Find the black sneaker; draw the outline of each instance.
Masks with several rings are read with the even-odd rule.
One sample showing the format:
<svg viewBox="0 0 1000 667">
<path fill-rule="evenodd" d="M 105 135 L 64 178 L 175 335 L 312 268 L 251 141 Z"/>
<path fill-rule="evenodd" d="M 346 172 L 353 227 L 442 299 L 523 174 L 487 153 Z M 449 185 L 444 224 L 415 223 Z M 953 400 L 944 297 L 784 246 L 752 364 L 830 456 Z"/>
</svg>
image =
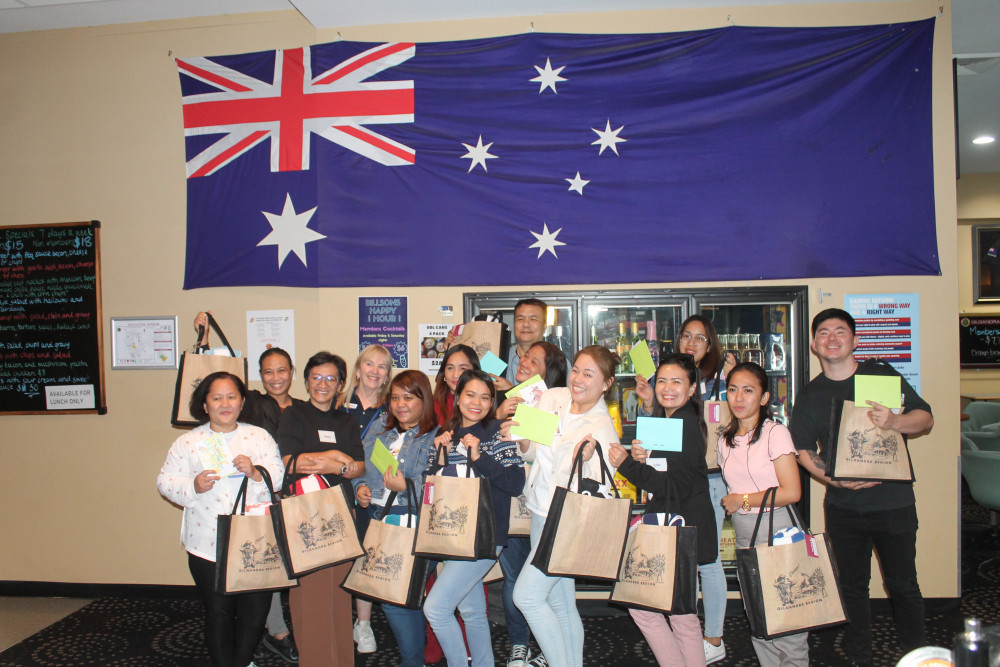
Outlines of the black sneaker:
<svg viewBox="0 0 1000 667">
<path fill-rule="evenodd" d="M 543 654 L 540 653 L 529 661 L 528 665 L 531 667 L 548 667 L 548 664 Z"/>
<path fill-rule="evenodd" d="M 270 651 L 278 656 L 283 660 L 289 663 L 298 663 L 299 655 L 293 638 L 290 633 L 280 640 L 265 632 L 262 641 L 263 645 Z"/>
</svg>

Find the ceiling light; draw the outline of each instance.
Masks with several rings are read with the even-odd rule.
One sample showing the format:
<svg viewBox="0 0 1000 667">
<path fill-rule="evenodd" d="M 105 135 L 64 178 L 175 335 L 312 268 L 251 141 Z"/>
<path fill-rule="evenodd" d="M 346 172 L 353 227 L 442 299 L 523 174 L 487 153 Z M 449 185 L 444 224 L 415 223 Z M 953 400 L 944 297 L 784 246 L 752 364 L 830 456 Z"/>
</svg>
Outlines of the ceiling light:
<svg viewBox="0 0 1000 667">
<path fill-rule="evenodd" d="M 983 135 L 977 137 L 973 139 L 972 143 L 979 145 L 990 144 L 996 141 L 996 137 L 988 135 Z"/>
</svg>

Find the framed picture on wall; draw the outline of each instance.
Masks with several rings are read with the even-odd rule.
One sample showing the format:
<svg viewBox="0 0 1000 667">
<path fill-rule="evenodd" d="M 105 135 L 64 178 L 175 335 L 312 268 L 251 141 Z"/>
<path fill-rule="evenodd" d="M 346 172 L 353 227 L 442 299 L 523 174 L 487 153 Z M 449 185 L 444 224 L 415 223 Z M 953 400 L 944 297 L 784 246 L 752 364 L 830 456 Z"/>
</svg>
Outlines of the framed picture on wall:
<svg viewBox="0 0 1000 667">
<path fill-rule="evenodd" d="M 975 303 L 983 303 L 1000 302 L 1000 225 L 975 225 L 973 229 L 973 254 Z"/>
</svg>

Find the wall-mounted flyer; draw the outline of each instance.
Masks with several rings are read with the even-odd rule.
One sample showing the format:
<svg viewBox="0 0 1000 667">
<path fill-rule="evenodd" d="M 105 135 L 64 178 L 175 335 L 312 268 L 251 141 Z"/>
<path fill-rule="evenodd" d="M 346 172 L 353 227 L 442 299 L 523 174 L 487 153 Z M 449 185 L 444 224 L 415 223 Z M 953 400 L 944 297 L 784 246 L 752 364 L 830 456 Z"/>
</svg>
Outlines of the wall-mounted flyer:
<svg viewBox="0 0 1000 667">
<path fill-rule="evenodd" d="M 395 369 L 407 369 L 409 360 L 407 341 L 407 297 L 359 297 L 359 352 L 370 344 L 380 344 L 388 349 L 393 360 Z"/>
<path fill-rule="evenodd" d="M 919 394 L 920 390 L 920 362 L 919 295 L 915 293 L 899 293 L 895 294 L 863 294 L 845 295 L 845 309 L 856 319 L 856 332 L 859 338 L 859 344 L 854 356 L 859 362 L 872 357 L 878 357 L 891 364 Z"/>
<path fill-rule="evenodd" d="M 453 328 L 453 324 L 418 324 L 418 334 L 420 342 L 420 352 L 419 369 L 433 379 L 438 372 L 442 357 L 445 351 L 448 332 Z"/>
<path fill-rule="evenodd" d="M 292 359 L 292 363 L 296 366 L 295 345 L 294 310 L 267 310 L 265 311 L 247 311 L 247 348 L 248 370 L 250 380 L 260 380 L 259 363 L 260 356 L 265 350 L 273 348 L 280 348 L 288 352 Z"/>
</svg>

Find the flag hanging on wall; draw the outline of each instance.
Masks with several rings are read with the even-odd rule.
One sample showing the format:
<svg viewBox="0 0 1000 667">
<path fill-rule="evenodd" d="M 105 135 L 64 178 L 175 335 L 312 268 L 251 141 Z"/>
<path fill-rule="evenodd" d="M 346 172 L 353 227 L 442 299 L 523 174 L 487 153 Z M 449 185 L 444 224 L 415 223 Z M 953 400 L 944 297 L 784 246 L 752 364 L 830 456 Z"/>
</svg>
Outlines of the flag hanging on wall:
<svg viewBox="0 0 1000 667">
<path fill-rule="evenodd" d="M 186 150 L 188 207 L 185 288 L 240 285 L 353 286 L 568 284 L 675 282 L 939 273 L 935 221 L 931 111 L 933 19 L 890 25 L 820 28 L 725 28 L 669 34 L 613 35 L 531 34 L 442 43 L 335 43 L 230 56 L 179 59 Z"/>
</svg>

